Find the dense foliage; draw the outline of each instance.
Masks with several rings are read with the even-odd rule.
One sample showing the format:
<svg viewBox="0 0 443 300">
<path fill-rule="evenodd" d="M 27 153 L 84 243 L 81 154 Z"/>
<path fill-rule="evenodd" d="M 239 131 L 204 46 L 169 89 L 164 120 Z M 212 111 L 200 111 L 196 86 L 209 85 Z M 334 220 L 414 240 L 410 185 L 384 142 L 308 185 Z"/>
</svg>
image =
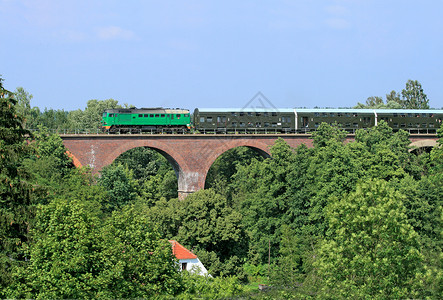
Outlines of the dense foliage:
<svg viewBox="0 0 443 300">
<path fill-rule="evenodd" d="M 46 128 L 62 129 L 79 126 L 94 129 L 104 105 L 119 106 L 115 100 L 89 101 L 86 111 L 47 113 L 36 112 L 29 103 L 31 96 L 22 89 L 17 90 L 15 96 L 1 87 L 0 128 L 0 280 L 2 298 L 141 298 L 215 299 L 241 296 L 245 297 L 355 299 L 439 298 L 443 291 L 441 256 L 442 251 L 443 129 L 439 129 L 440 145 L 429 152 L 409 151 L 409 137 L 405 131 L 395 132 L 383 122 L 371 129 L 357 131 L 353 142 L 345 143 L 346 133 L 334 126 L 322 124 L 312 137 L 315 147 L 298 146 L 295 150 L 279 138 L 270 149 L 271 157 L 265 158 L 246 147 L 232 149 L 217 159 L 207 177 L 206 189 L 195 193 L 182 200 L 177 199 L 177 177 L 169 162 L 153 149 L 135 148 L 123 154 L 95 178 L 87 168 L 74 168 L 60 137 Z M 179 271 L 168 239 L 174 239 L 197 254 L 212 276 L 203 277 Z M 270 284 L 274 287 L 268 293 L 246 292 L 248 284 Z M 32 137 L 26 129 L 45 124 Z"/>
</svg>

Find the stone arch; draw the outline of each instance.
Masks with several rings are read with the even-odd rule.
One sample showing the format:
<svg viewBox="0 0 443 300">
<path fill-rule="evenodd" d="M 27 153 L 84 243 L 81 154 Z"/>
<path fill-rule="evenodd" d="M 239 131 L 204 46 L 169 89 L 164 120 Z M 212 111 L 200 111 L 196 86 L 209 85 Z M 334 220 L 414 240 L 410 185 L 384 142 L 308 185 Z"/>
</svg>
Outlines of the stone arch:
<svg viewBox="0 0 443 300">
<path fill-rule="evenodd" d="M 142 147 L 150 148 L 160 153 L 171 165 L 177 177 L 178 185 L 178 191 L 179 193 L 185 189 L 184 184 L 187 178 L 187 174 L 182 170 L 186 169 L 187 165 L 180 153 L 168 145 L 159 141 L 136 140 L 132 142 L 122 143 L 115 150 L 108 154 L 104 162 L 103 166 L 111 164 L 118 156 L 127 151 L 135 148 Z"/>
<path fill-rule="evenodd" d="M 231 140 L 231 141 L 224 143 L 213 150 L 208 156 L 205 164 L 203 168 L 204 172 L 203 184 L 206 182 L 206 178 L 210 168 L 214 163 L 216 159 L 222 155 L 227 151 L 239 147 L 247 147 L 256 151 L 262 156 L 266 158 L 271 157 L 269 150 L 270 145 L 268 145 L 262 142 L 254 141 L 235 140 Z"/>
<path fill-rule="evenodd" d="M 436 140 L 428 139 L 425 140 L 419 140 L 411 143 L 410 146 L 409 152 L 416 152 L 420 150 L 429 151 L 434 147 L 438 145 Z"/>
</svg>

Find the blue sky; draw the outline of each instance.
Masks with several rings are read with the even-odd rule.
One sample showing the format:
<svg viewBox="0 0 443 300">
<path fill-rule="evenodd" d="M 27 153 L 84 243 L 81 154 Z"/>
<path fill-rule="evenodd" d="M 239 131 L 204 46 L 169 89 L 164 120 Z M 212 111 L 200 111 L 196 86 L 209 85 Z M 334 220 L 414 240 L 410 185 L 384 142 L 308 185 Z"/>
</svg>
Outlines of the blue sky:
<svg viewBox="0 0 443 300">
<path fill-rule="evenodd" d="M 5 80 L 3 85 L 11 91 L 20 86 L 33 95 L 32 106 L 69 110 L 84 109 L 88 100 L 111 98 L 140 107 L 242 107 L 260 90 L 275 107 L 351 107 L 371 96 L 384 96 L 392 90 L 400 92 L 408 79 L 419 80 L 430 101 L 431 108 L 443 108 L 443 0 L 348 0 L 240 1 L 114 1 L 0 0 L 0 73 Z"/>
</svg>

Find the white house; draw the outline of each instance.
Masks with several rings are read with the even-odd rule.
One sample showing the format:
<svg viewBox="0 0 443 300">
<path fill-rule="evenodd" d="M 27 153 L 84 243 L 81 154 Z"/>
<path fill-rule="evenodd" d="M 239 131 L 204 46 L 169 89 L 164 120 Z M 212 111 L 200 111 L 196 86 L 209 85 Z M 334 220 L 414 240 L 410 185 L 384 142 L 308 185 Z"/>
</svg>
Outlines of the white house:
<svg viewBox="0 0 443 300">
<path fill-rule="evenodd" d="M 195 272 L 200 275 L 209 275 L 207 270 L 198 258 L 198 257 L 175 240 L 169 240 L 172 246 L 172 250 L 174 255 L 179 261 L 181 270 L 186 270 L 190 272 Z"/>
</svg>

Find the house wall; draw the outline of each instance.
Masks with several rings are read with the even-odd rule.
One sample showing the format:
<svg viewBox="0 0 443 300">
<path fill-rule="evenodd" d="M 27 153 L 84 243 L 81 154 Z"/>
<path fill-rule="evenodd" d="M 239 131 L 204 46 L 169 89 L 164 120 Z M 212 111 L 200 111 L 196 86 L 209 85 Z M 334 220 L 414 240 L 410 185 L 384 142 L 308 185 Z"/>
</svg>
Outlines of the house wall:
<svg viewBox="0 0 443 300">
<path fill-rule="evenodd" d="M 198 270 L 199 270 L 198 275 L 208 275 L 208 271 L 207 270 L 198 258 L 194 259 L 183 259 L 179 260 L 180 266 L 180 268 L 182 268 L 182 264 L 185 263 L 187 264 L 186 270 L 190 272 L 192 272 Z"/>
</svg>

